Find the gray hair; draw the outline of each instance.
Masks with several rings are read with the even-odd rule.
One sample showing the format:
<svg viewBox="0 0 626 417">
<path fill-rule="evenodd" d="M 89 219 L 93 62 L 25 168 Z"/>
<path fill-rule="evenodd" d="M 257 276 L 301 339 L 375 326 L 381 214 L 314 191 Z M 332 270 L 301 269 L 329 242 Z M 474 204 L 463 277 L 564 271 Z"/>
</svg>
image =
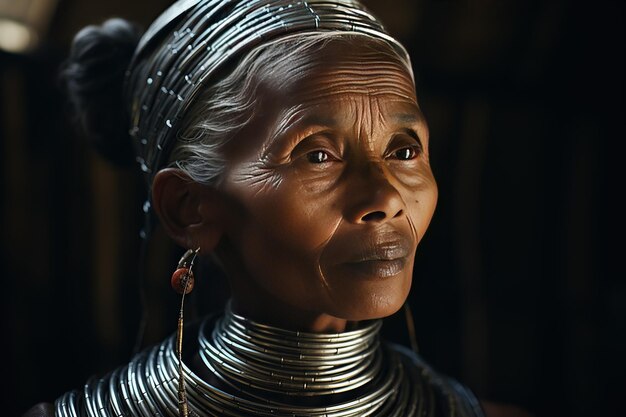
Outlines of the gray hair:
<svg viewBox="0 0 626 417">
<path fill-rule="evenodd" d="M 408 55 L 403 56 L 385 41 L 361 34 L 353 33 L 328 31 L 296 34 L 264 44 L 252 50 L 240 60 L 229 75 L 199 94 L 183 122 L 174 148 L 171 153 L 169 166 L 176 166 L 184 172 L 194 181 L 204 184 L 218 186 L 227 163 L 223 153 L 224 148 L 255 116 L 257 109 L 257 91 L 260 81 L 272 74 L 289 75 L 291 81 L 306 77 L 308 69 L 312 67 L 311 56 L 333 40 L 348 40 L 356 37 L 365 38 L 374 44 L 386 45 L 389 53 L 402 62 L 412 76 L 412 70 Z"/>
</svg>

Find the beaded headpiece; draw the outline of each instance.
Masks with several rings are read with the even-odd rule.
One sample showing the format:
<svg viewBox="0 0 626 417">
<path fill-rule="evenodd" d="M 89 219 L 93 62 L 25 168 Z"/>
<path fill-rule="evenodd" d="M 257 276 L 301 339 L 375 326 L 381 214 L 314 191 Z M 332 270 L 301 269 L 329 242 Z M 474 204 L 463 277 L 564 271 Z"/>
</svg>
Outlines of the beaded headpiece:
<svg viewBox="0 0 626 417">
<path fill-rule="evenodd" d="M 387 42 L 409 63 L 408 55 L 402 45 L 387 33 L 380 22 L 356 0 L 179 0 L 161 15 L 149 28 L 139 43 L 126 76 L 125 91 L 127 102 L 131 103 L 130 114 L 131 126 L 130 133 L 137 151 L 137 160 L 150 183 L 154 174 L 166 163 L 180 127 L 179 123 L 195 96 L 225 64 L 258 46 L 271 40 L 308 32 L 333 31 L 364 34 Z"/>
</svg>

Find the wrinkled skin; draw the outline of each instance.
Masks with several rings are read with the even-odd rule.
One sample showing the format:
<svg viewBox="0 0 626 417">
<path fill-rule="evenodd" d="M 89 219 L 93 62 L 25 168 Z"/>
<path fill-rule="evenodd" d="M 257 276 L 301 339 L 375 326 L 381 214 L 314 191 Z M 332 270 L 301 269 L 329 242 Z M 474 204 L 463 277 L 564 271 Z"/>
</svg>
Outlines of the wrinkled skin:
<svg viewBox="0 0 626 417">
<path fill-rule="evenodd" d="M 428 157 L 428 129 L 417 102 L 411 75 L 397 58 L 379 47 L 356 45 L 347 52 L 345 46 L 329 44 L 313 62 L 319 62 L 305 79 L 286 84 L 280 75 L 265 77 L 259 89 L 260 112 L 228 150 L 229 167 L 220 188 L 228 202 L 228 221 L 219 251 L 232 285 L 234 310 L 255 319 L 286 327 L 312 331 L 342 331 L 347 322 L 384 317 L 394 313 L 402 306 L 410 289 L 415 251 L 429 224 L 436 204 L 437 190 Z"/>
</svg>

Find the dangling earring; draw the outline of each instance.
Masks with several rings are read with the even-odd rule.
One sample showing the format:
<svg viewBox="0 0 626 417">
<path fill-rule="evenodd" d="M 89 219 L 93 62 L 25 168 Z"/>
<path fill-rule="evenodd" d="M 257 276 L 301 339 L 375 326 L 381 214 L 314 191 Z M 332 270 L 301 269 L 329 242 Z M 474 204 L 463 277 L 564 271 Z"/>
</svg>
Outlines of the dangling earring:
<svg viewBox="0 0 626 417">
<path fill-rule="evenodd" d="M 189 417 L 189 412 L 186 391 L 182 358 L 183 328 L 183 323 L 184 303 L 185 295 L 191 292 L 194 286 L 194 277 L 192 269 L 195 260 L 200 248 L 194 249 L 190 249 L 185 252 L 179 261 L 178 266 L 171 279 L 171 284 L 174 290 L 182 295 L 177 327 L 176 352 L 178 359 L 179 374 L 178 389 L 178 403 L 179 417 Z"/>
<path fill-rule="evenodd" d="M 416 336 L 413 316 L 408 300 L 406 300 L 403 307 L 404 307 L 405 319 L 406 324 L 410 343 L 411 344 L 411 348 L 415 354 L 419 353 L 418 345 Z"/>
</svg>

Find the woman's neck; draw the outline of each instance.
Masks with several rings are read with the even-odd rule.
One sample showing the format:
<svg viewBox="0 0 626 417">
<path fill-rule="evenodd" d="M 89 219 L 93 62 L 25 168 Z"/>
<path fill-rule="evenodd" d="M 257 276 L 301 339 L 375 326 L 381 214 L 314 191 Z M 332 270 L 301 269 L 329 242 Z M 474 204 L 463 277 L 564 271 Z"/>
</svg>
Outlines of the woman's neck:
<svg viewBox="0 0 626 417">
<path fill-rule="evenodd" d="M 354 326 L 347 320 L 335 317 L 327 314 L 301 310 L 277 301 L 270 303 L 264 302 L 260 304 L 258 298 L 254 297 L 243 297 L 239 295 L 230 300 L 232 311 L 236 314 L 240 315 L 260 323 L 266 324 L 287 330 L 301 331 L 313 333 L 336 333 L 343 332 Z"/>
<path fill-rule="evenodd" d="M 380 320 L 363 322 L 358 328 L 340 333 L 315 333 L 289 330 L 258 322 L 233 312 L 229 303 L 226 308 L 224 316 L 218 319 L 212 327 L 205 323 L 199 334 L 200 358 L 226 391 L 240 391 L 251 397 L 290 402 L 297 398 L 299 404 L 318 405 L 340 400 L 343 393 L 354 392 L 385 372 L 381 368 L 382 353 L 380 348 L 379 333 L 382 324 Z"/>
</svg>

